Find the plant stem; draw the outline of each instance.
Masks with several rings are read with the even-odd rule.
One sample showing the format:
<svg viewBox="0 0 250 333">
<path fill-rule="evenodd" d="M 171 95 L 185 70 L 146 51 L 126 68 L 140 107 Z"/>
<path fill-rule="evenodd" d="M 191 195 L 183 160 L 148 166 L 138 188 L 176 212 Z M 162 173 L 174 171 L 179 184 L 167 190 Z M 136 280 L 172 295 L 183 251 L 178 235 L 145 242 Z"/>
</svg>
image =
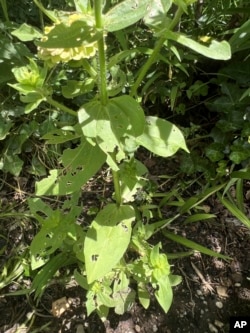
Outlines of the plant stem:
<svg viewBox="0 0 250 333">
<path fill-rule="evenodd" d="M 0 0 L 0 1 L 4 15 L 5 19 L 7 23 L 11 23 L 10 22 L 8 14 L 8 10 L 6 0 Z"/>
<path fill-rule="evenodd" d="M 76 112 L 62 104 L 56 101 L 51 97 L 47 96 L 46 99 L 47 102 L 53 106 L 63 111 L 64 112 L 65 112 L 76 117 L 77 117 L 77 112 Z"/>
<path fill-rule="evenodd" d="M 112 170 L 113 181 L 115 193 L 115 197 L 116 203 L 118 207 L 121 205 L 122 201 L 121 194 L 121 190 L 119 178 L 118 173 L 117 171 Z"/>
<path fill-rule="evenodd" d="M 95 0 L 94 3 L 94 10 L 95 14 L 96 28 L 102 32 L 102 36 L 101 37 L 98 41 L 98 51 L 99 73 L 99 84 L 100 100 L 102 105 L 107 105 L 108 101 L 107 87 L 106 76 L 106 67 L 105 50 L 105 46 L 103 29 L 102 8 L 102 0 Z"/>
<path fill-rule="evenodd" d="M 33 0 L 33 1 L 40 10 L 42 12 L 50 19 L 55 23 L 57 22 L 56 16 L 52 14 L 52 12 L 48 10 L 47 11 L 39 0 Z"/>
<path fill-rule="evenodd" d="M 140 73 L 131 89 L 130 95 L 132 96 L 132 97 L 137 95 L 137 90 L 143 79 L 146 75 L 148 71 L 152 64 L 156 61 L 158 53 L 159 53 L 164 43 L 167 39 L 167 38 L 164 34 L 156 43 L 155 47 L 152 53 L 144 65 Z M 173 30 L 174 28 L 178 23 L 183 13 L 183 12 L 182 8 L 178 7 L 175 16 L 172 21 L 169 27 L 168 26 L 168 30 Z"/>
</svg>

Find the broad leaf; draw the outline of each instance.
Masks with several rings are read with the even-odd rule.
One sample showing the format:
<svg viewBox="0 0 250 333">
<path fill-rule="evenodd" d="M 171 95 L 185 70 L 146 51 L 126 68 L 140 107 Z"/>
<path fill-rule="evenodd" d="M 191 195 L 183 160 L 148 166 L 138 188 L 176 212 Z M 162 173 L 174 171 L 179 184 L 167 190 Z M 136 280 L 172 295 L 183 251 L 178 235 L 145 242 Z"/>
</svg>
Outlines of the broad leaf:
<svg viewBox="0 0 250 333">
<path fill-rule="evenodd" d="M 131 236 L 131 224 L 135 217 L 135 213 L 133 207 L 129 206 L 122 206 L 118 207 L 114 204 L 110 204 L 103 209 L 92 223 L 87 233 L 84 245 L 85 263 L 86 267 L 87 279 L 89 284 L 98 279 L 103 277 L 112 270 L 122 257 L 129 244 Z"/>
<path fill-rule="evenodd" d="M 99 170 L 106 160 L 106 156 L 98 146 L 93 146 L 87 142 L 84 142 L 75 149 L 66 149 L 63 154 L 62 161 L 65 169 L 57 170 L 50 170 L 50 176 L 36 183 L 36 195 L 63 195 L 70 194 L 78 190 Z"/>
<path fill-rule="evenodd" d="M 130 136 L 137 137 L 143 133 L 145 123 L 143 110 L 137 102 L 131 96 L 121 96 L 109 100 L 107 105 L 104 106 L 98 101 L 91 102 L 83 106 L 78 113 L 79 122 L 84 136 L 95 139 L 100 148 L 107 154 L 113 152 L 117 146 L 121 149 L 124 140 L 120 140 Z M 113 167 L 111 157 L 106 161 Z"/>
<path fill-rule="evenodd" d="M 231 51 L 230 46 L 228 42 L 224 41 L 219 42 L 215 40 L 212 40 L 210 44 L 207 45 L 209 46 L 203 45 L 189 38 L 183 34 L 177 33 L 178 32 L 173 32 L 168 30 L 164 34 L 168 40 L 169 39 L 170 39 L 175 41 L 184 46 L 189 48 L 198 53 L 209 58 L 219 60 L 227 60 L 231 58 Z"/>
<path fill-rule="evenodd" d="M 66 48 L 64 49 L 70 48 L 79 47 L 86 43 L 91 43 L 99 39 L 99 34 L 94 32 L 93 28 L 87 25 L 84 20 L 74 21 L 71 25 L 63 22 L 59 24 L 56 24 L 54 28 L 46 35 L 46 41 L 37 41 L 36 44 L 37 45 L 44 48 Z"/>
<path fill-rule="evenodd" d="M 176 153 L 177 150 L 181 148 L 188 152 L 188 149 L 186 145 L 185 140 L 180 130 L 176 126 L 169 122 L 165 120 L 155 117 L 150 116 L 146 118 L 146 126 L 144 132 L 141 136 L 136 139 L 137 143 L 143 146 L 152 152 L 160 156 L 166 157 L 171 156 Z"/>
<path fill-rule="evenodd" d="M 104 17 L 104 26 L 106 30 L 111 32 L 123 29 L 135 23 L 141 19 L 146 15 L 148 6 L 151 2 L 151 0 L 125 0 L 112 8 L 108 12 Z"/>
</svg>

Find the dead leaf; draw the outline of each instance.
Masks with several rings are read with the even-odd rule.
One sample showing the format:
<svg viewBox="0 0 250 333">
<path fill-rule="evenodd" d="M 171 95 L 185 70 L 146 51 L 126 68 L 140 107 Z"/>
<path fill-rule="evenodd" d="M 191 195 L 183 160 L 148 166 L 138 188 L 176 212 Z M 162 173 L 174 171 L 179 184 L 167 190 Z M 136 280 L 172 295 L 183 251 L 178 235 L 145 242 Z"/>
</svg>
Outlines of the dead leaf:
<svg viewBox="0 0 250 333">
<path fill-rule="evenodd" d="M 219 286 L 216 287 L 217 294 L 221 297 L 228 297 L 227 291 L 227 287 L 219 285 Z"/>
<path fill-rule="evenodd" d="M 70 305 L 66 297 L 61 297 L 63 298 L 58 299 L 52 303 L 52 311 L 51 311 L 54 317 L 60 317 L 70 306 Z"/>
</svg>

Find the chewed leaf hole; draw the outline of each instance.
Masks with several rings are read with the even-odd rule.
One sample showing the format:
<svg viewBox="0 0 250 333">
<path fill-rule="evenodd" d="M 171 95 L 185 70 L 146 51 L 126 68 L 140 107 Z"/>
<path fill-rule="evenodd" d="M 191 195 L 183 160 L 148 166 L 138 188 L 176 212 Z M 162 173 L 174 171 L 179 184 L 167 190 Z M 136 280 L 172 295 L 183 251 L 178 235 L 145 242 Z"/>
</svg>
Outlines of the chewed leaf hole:
<svg viewBox="0 0 250 333">
<path fill-rule="evenodd" d="M 124 231 L 127 232 L 128 232 L 128 227 L 124 224 L 122 223 L 121 225 Z"/>
<path fill-rule="evenodd" d="M 99 255 L 97 254 L 95 254 L 91 256 L 91 260 L 92 262 L 96 262 L 98 259 Z"/>
</svg>

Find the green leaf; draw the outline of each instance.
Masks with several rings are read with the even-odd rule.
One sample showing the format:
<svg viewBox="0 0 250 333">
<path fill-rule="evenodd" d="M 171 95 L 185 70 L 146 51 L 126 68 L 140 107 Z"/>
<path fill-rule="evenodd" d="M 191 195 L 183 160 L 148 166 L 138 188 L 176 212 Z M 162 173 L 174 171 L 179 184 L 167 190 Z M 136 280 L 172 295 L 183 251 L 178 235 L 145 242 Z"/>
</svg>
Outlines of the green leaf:
<svg viewBox="0 0 250 333">
<path fill-rule="evenodd" d="M 115 313 L 119 315 L 121 315 L 123 314 L 131 308 L 134 302 L 136 294 L 135 291 L 128 287 L 113 293 L 113 296 L 115 304 Z"/>
<path fill-rule="evenodd" d="M 166 157 L 171 156 L 176 153 L 179 148 L 181 148 L 188 152 L 188 149 L 186 145 L 185 140 L 182 133 L 176 126 L 169 122 L 165 120 L 155 117 L 150 116 L 146 118 L 146 126 L 143 134 L 135 140 L 137 143 L 143 146 L 152 152 L 160 156 Z"/>
<path fill-rule="evenodd" d="M 56 209 L 43 223 L 41 230 L 34 237 L 30 246 L 31 258 L 31 264 L 32 270 L 36 269 L 41 266 L 47 261 L 47 257 L 53 253 L 61 247 L 68 234 L 75 234 L 75 226 L 70 219 L 69 215 L 67 216 L 60 211 Z"/>
<path fill-rule="evenodd" d="M 211 256 L 216 257 L 227 260 L 232 258 L 229 257 L 213 251 L 197 243 L 187 239 L 187 238 L 168 232 L 164 230 L 163 231 L 164 236 L 170 239 L 171 240 L 181 244 L 185 246 L 193 249 L 200 252 Z"/>
<path fill-rule="evenodd" d="M 244 23 L 243 23 L 241 27 L 239 27 L 230 39 L 229 42 L 231 46 L 232 50 L 232 54 L 233 53 L 248 49 L 250 48 L 250 19 L 249 19 Z"/>
<path fill-rule="evenodd" d="M 114 204 L 109 204 L 100 212 L 92 223 L 87 233 L 84 245 L 85 263 L 88 283 L 92 283 L 94 281 L 103 277 L 112 270 L 122 257 L 127 248 L 130 241 L 131 233 L 131 224 L 135 217 L 135 213 L 132 206 L 122 206 L 118 207 Z"/>
<path fill-rule="evenodd" d="M 249 228 L 250 228 L 250 219 L 234 204 L 225 198 L 223 197 L 218 193 L 217 196 L 218 194 L 219 199 L 224 206 L 240 221 Z"/>
<path fill-rule="evenodd" d="M 216 215 L 212 214 L 208 214 L 204 213 L 202 214 L 194 214 L 190 216 L 187 219 L 186 217 L 185 223 L 188 223 L 206 220 L 212 218 L 216 218 Z"/>
<path fill-rule="evenodd" d="M 175 32 L 174 32 L 167 30 L 168 31 L 164 32 L 165 35 L 168 40 L 169 39 L 173 40 L 184 46 L 189 48 L 198 53 L 204 56 L 212 59 L 221 60 L 227 60 L 231 58 L 231 52 L 230 45 L 228 42 L 224 41 L 219 42 L 215 40 L 212 40 L 210 44 L 208 46 L 204 45 L 201 44 L 193 40 L 182 34 Z"/>
<path fill-rule="evenodd" d="M 173 293 L 169 279 L 169 277 L 167 276 L 157 282 L 158 289 L 159 290 L 155 291 L 155 295 L 159 304 L 165 312 L 166 313 L 167 313 L 172 303 L 173 299 Z"/>
<path fill-rule="evenodd" d="M 95 84 L 95 81 L 91 78 L 89 78 L 83 81 L 69 80 L 68 79 L 65 86 L 62 86 L 62 95 L 66 98 L 73 98 L 80 95 L 84 94 L 92 90 Z"/>
<path fill-rule="evenodd" d="M 180 214 L 183 214 L 187 212 L 191 209 L 198 206 L 201 203 L 207 199 L 207 198 L 215 193 L 216 193 L 222 188 L 226 185 L 223 183 L 224 184 L 217 185 L 207 189 L 201 194 L 195 197 L 192 197 L 190 198 L 186 201 L 184 203 L 181 207 L 180 212 Z"/>
<path fill-rule="evenodd" d="M 88 285 L 86 277 L 81 274 L 75 269 L 74 272 L 74 277 L 76 281 L 83 289 L 88 290 L 89 290 L 89 285 Z"/>
<path fill-rule="evenodd" d="M 81 131 L 80 133 L 79 133 L 76 127 L 77 126 L 69 128 L 71 127 L 58 129 L 54 129 L 54 130 L 45 134 L 45 135 L 41 138 L 46 140 L 47 144 L 58 144 L 74 140 L 80 138 L 82 135 Z"/>
<path fill-rule="evenodd" d="M 179 285 L 182 281 L 182 277 L 178 275 L 174 275 L 170 274 L 169 277 L 170 284 L 172 287 L 175 286 Z"/>
<path fill-rule="evenodd" d="M 59 24 L 56 24 L 54 28 L 46 35 L 46 41 L 37 41 L 36 44 L 37 45 L 44 48 L 71 48 L 83 46 L 84 42 L 89 43 L 97 41 L 99 37 L 99 33 L 95 33 L 92 27 L 88 26 L 84 20 L 78 20 L 73 22 L 70 26 L 66 23 L 63 22 Z"/>
<path fill-rule="evenodd" d="M 138 283 L 138 294 L 139 300 L 142 306 L 146 309 L 149 307 L 150 303 L 150 295 L 144 284 L 140 283 Z"/>
<path fill-rule="evenodd" d="M 89 0 L 74 0 L 74 3 L 77 11 L 79 12 L 86 13 L 88 12 L 89 4 Z"/>
<path fill-rule="evenodd" d="M 104 26 L 106 30 L 110 32 L 120 30 L 125 28 L 135 23 L 141 19 L 147 14 L 148 6 L 151 2 L 151 0 L 125 0 L 112 8 L 105 14 L 104 19 Z"/>
<path fill-rule="evenodd" d="M 16 176 L 20 176 L 19 175 L 22 170 L 23 165 L 24 163 L 18 156 L 13 154 L 13 151 L 12 151 L 5 153 L 5 157 L 4 155 L 2 170 L 6 171 L 4 172 L 10 172 L 12 175 Z"/>
<path fill-rule="evenodd" d="M 147 14 L 145 15 L 143 19 L 146 25 L 153 26 L 164 27 L 164 24 L 168 18 L 167 17 L 166 15 L 172 4 L 172 0 L 153 0 L 155 1 L 151 1 L 151 3 L 148 8 Z"/>
<path fill-rule="evenodd" d="M 31 287 L 31 291 L 35 291 L 35 299 L 40 299 L 45 289 L 48 285 L 49 282 L 53 277 L 58 270 L 62 267 L 67 266 L 76 262 L 76 259 L 67 255 L 64 253 L 60 253 L 55 256 L 55 257 L 51 258 L 45 266 L 38 272 L 33 281 Z"/>
<path fill-rule="evenodd" d="M 230 175 L 231 178 L 237 178 L 250 180 L 250 170 L 249 172 L 246 168 L 245 170 L 233 171 Z"/>
<path fill-rule="evenodd" d="M 99 170 L 106 160 L 106 156 L 98 146 L 93 146 L 86 141 L 81 143 L 77 148 L 71 149 L 66 149 L 62 156 L 62 161 L 65 169 L 57 170 L 50 170 L 50 176 L 36 183 L 36 195 L 63 195 L 70 194 L 78 190 Z"/>
<path fill-rule="evenodd" d="M 0 140 L 4 140 L 9 133 L 12 126 L 13 126 L 13 122 L 9 120 L 5 120 L 0 114 Z"/>
<path fill-rule="evenodd" d="M 31 41 L 37 38 L 41 38 L 42 37 L 42 33 L 37 29 L 25 23 L 23 23 L 20 27 L 12 32 L 10 33 L 19 39 L 24 42 L 29 41 Z"/>
<path fill-rule="evenodd" d="M 205 150 L 206 155 L 210 160 L 210 161 L 214 162 L 219 161 L 223 159 L 225 154 L 224 155 L 224 151 L 223 153 L 225 147 L 224 145 L 218 142 L 213 142 L 215 143 L 211 143 Z"/>
<path fill-rule="evenodd" d="M 120 96 L 109 100 L 107 105 L 103 106 L 99 101 L 93 101 L 83 106 L 78 113 L 79 122 L 84 136 L 95 139 L 100 148 L 108 155 L 107 163 L 114 169 L 118 169 L 115 163 L 109 155 L 114 152 L 117 147 L 123 150 L 123 138 L 136 137 L 142 134 L 145 126 L 144 114 L 143 110 L 137 102 L 131 96 Z"/>
</svg>

